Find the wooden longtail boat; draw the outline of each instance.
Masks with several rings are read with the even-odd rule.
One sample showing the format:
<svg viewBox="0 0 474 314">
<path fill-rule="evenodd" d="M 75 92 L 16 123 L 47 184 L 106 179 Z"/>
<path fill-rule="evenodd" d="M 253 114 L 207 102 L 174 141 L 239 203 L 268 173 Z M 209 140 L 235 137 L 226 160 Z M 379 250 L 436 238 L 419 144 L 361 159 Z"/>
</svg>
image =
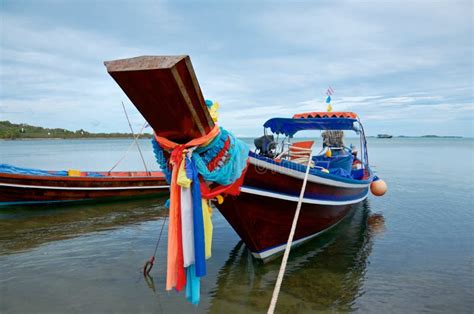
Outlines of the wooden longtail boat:
<svg viewBox="0 0 474 314">
<path fill-rule="evenodd" d="M 162 172 L 81 172 L 74 176 L 69 176 L 67 171 L 47 171 L 14 167 L 6 165 L 0 165 L 0 205 L 29 204 L 51 202 L 78 201 L 103 198 L 116 197 L 126 197 L 152 195 L 159 193 L 168 193 L 168 186 Z"/>
<path fill-rule="evenodd" d="M 281 142 L 266 134 L 256 142 L 258 149 L 248 155 L 248 166 L 239 196 L 226 196 L 224 203 L 216 205 L 256 258 L 264 259 L 284 250 L 288 237 L 303 181 L 310 153 L 297 143 L 292 143 L 293 135 L 302 130 L 319 130 L 330 131 L 324 143 L 325 154 L 312 157 L 311 168 L 293 243 L 297 245 L 318 235 L 339 223 L 347 214 L 353 205 L 367 198 L 370 186 L 374 178 L 369 166 L 364 130 L 356 114 L 349 112 L 333 113 L 316 112 L 299 114 L 291 118 L 276 118 L 268 120 L 263 126 L 276 134 L 285 136 Z M 145 56 L 141 57 L 105 62 L 108 71 L 153 128 L 156 134 L 178 143 L 185 143 L 192 139 L 208 133 L 214 126 L 207 109 L 192 66 L 188 56 L 158 57 Z M 353 150 L 343 145 L 341 139 L 332 142 L 331 135 L 349 129 L 360 135 L 360 155 L 355 159 Z"/>
</svg>

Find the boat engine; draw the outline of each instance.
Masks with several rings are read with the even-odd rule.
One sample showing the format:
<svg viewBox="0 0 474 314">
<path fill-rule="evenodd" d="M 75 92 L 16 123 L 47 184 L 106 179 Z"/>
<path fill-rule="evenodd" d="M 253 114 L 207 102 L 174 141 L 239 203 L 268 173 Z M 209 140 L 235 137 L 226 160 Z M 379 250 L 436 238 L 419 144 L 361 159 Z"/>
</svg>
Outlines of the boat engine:
<svg viewBox="0 0 474 314">
<path fill-rule="evenodd" d="M 276 155 L 277 144 L 274 140 L 274 136 L 272 135 L 264 135 L 254 140 L 254 144 L 256 148 L 256 153 L 257 153 L 262 156 L 270 158 L 274 158 Z"/>
</svg>

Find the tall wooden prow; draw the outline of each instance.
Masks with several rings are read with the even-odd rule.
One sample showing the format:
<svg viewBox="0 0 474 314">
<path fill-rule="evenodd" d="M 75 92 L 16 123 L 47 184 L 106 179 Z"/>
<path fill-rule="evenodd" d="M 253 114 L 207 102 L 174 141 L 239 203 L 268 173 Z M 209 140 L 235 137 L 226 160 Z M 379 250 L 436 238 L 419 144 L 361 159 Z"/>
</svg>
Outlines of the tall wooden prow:
<svg viewBox="0 0 474 314">
<path fill-rule="evenodd" d="M 179 143 L 184 143 L 190 140 L 207 134 L 214 126 L 206 105 L 189 56 L 145 56 L 104 62 L 108 72 L 118 84 L 158 135 Z"/>
</svg>

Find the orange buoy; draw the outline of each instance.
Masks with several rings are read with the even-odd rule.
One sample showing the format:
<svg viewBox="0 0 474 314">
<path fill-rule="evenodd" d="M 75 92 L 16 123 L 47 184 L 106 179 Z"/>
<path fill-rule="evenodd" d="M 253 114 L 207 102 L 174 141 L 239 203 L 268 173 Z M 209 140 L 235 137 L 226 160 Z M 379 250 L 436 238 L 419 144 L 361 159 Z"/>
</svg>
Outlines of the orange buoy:
<svg viewBox="0 0 474 314">
<path fill-rule="evenodd" d="M 370 189 L 373 195 L 378 196 L 383 196 L 386 192 L 388 188 L 385 182 L 377 177 L 375 177 L 370 186 Z"/>
</svg>

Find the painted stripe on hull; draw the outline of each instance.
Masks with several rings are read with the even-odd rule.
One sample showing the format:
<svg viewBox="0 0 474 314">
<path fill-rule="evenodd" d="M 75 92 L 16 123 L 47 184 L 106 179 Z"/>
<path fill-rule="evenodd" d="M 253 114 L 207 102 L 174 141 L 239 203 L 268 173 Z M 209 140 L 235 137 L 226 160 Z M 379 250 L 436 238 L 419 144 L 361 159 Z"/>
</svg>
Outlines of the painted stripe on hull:
<svg viewBox="0 0 474 314">
<path fill-rule="evenodd" d="M 0 183 L 0 186 L 12 187 L 17 188 L 40 189 L 63 190 L 119 190 L 142 189 L 162 189 L 169 188 L 169 185 L 157 186 L 135 186 L 113 187 L 70 187 L 48 186 L 25 185 L 18 184 L 14 184 Z"/>
<path fill-rule="evenodd" d="M 295 196 L 284 194 L 267 191 L 252 188 L 244 186 L 241 188 L 241 192 L 256 195 L 273 198 L 296 202 L 298 202 L 299 198 Z M 303 203 L 311 204 L 326 205 L 345 205 L 354 204 L 359 202 L 367 198 L 368 194 L 368 189 L 362 197 L 352 200 L 336 201 L 315 199 L 307 198 L 303 198 Z"/>
<path fill-rule="evenodd" d="M 275 172 L 303 180 L 305 173 L 267 162 L 253 157 L 249 157 L 249 162 L 256 166 L 265 168 Z M 357 188 L 368 187 L 370 184 L 370 182 L 351 183 L 343 182 L 335 180 L 329 178 L 325 178 L 310 174 L 308 178 L 308 182 L 320 183 L 325 185 L 337 187 L 352 188 Z M 356 179 L 352 181 L 357 181 Z"/>
</svg>

